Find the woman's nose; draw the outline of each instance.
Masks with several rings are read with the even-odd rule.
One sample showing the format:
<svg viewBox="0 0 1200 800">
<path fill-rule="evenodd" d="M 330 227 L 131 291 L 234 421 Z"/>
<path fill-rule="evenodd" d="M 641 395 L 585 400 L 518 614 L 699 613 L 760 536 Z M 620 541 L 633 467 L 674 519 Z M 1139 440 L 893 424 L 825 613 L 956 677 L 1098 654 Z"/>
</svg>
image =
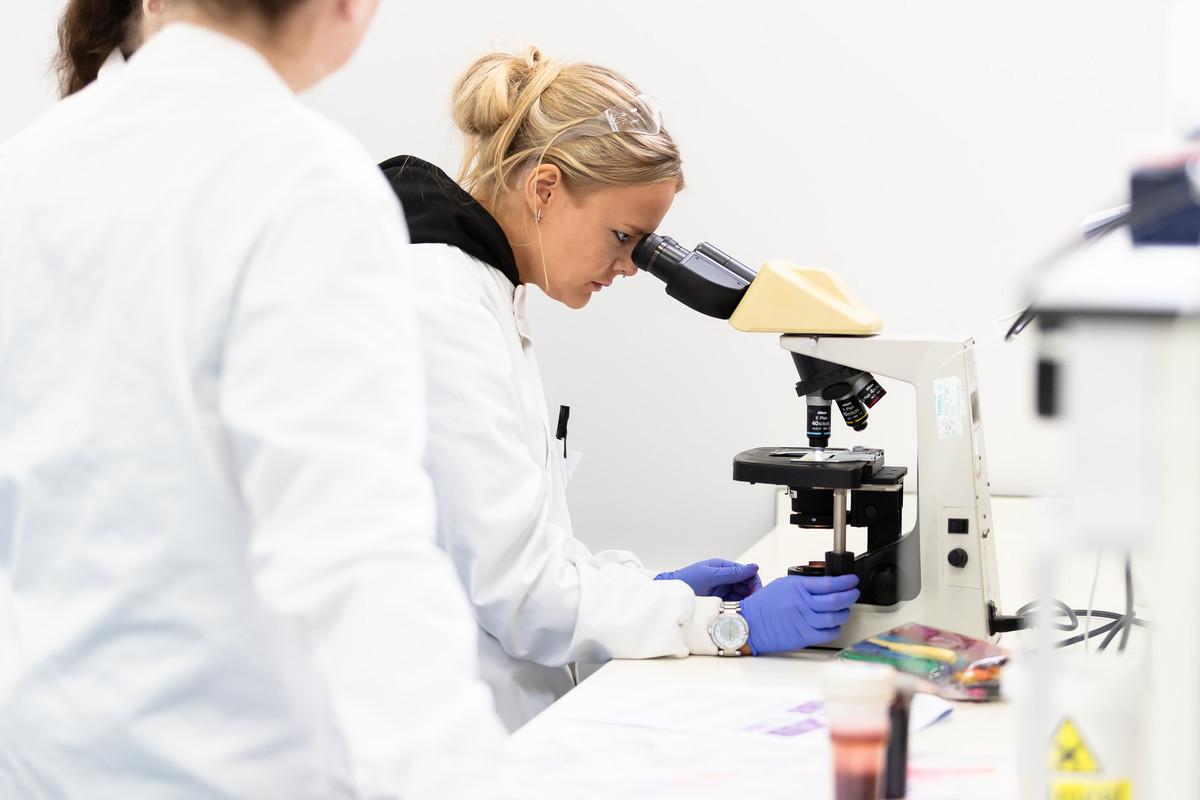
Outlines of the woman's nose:
<svg viewBox="0 0 1200 800">
<path fill-rule="evenodd" d="M 616 261 L 614 265 L 614 271 L 624 276 L 634 276 L 638 270 L 637 266 L 633 262 L 631 256 L 626 256 Z"/>
</svg>

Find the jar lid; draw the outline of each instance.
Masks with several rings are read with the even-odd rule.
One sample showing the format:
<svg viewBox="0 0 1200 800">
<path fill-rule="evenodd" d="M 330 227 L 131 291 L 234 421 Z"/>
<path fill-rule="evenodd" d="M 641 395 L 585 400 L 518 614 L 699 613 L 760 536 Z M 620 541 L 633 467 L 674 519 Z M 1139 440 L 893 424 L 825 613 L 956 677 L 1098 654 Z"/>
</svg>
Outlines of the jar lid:
<svg viewBox="0 0 1200 800">
<path fill-rule="evenodd" d="M 866 704 L 890 705 L 893 699 L 896 681 L 896 670 L 890 666 L 883 664 L 836 659 L 821 667 L 821 686 L 826 699 L 837 702 L 850 702 Z"/>
</svg>

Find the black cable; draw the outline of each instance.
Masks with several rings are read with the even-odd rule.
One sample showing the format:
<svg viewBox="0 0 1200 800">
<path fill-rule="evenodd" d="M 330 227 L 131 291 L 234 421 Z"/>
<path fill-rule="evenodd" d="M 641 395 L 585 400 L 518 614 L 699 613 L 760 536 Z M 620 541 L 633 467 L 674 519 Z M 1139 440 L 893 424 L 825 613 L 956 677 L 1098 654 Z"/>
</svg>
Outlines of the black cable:
<svg viewBox="0 0 1200 800">
<path fill-rule="evenodd" d="M 1068 631 L 1075 630 L 1078 626 L 1078 622 L 1077 611 L 1071 609 L 1064 603 L 1058 600 L 1049 600 L 1050 604 L 1060 611 L 1068 618 L 1069 622 L 1065 623 L 1049 624 L 1051 628 L 1064 631 Z M 1042 601 L 1036 600 L 1021 607 L 1016 613 L 1016 617 L 1024 617 L 1031 616 L 1033 612 Z"/>
<path fill-rule="evenodd" d="M 1132 573 L 1131 558 L 1128 554 L 1125 560 L 1126 611 L 1126 620 L 1134 620 L 1134 607 Z M 1126 646 L 1130 629 L 1133 625 L 1125 625 L 1120 643 L 1118 649 L 1119 652 L 1123 652 Z"/>
<path fill-rule="evenodd" d="M 1119 631 L 1124 630 L 1128 630 L 1129 626 L 1123 625 L 1124 618 L 1110 624 L 1107 634 L 1104 639 L 1098 647 L 1096 652 L 1103 652 Z"/>
<path fill-rule="evenodd" d="M 1097 650 L 1104 650 L 1118 632 L 1122 632 L 1122 641 L 1117 648 L 1122 651 L 1128 638 L 1128 631 L 1135 626 L 1148 627 L 1149 622 L 1135 617 L 1133 612 L 1131 567 L 1127 558 L 1127 570 L 1126 583 L 1127 593 L 1125 613 L 1091 610 L 1091 617 L 1112 620 L 1098 628 L 1052 643 L 1052 647 L 1061 648 L 1073 645 L 1098 636 L 1107 635 Z M 1066 618 L 1067 622 L 1050 622 L 1048 626 L 1056 630 L 1069 631 L 1077 630 L 1079 626 L 1079 617 L 1087 615 L 1087 610 L 1072 609 L 1059 600 L 1049 600 L 1050 605 L 1062 616 Z M 1013 617 L 1022 621 L 1028 621 L 1022 628 L 1032 627 L 1035 613 L 1043 601 L 1035 600 L 1021 607 Z"/>
<path fill-rule="evenodd" d="M 1122 628 L 1135 626 L 1148 627 L 1149 623 L 1145 620 L 1134 618 L 1131 625 L 1126 625 L 1126 616 L 1113 612 L 1099 612 L 1093 611 L 1091 616 L 1109 619 L 1113 621 L 1088 632 L 1086 638 L 1093 638 L 1102 634 L 1109 633 L 1113 635 Z M 1079 634 L 1054 645 L 1056 647 L 1065 647 L 1082 642 L 1085 638 L 1084 634 Z M 1104 649 L 1103 642 L 1099 649 Z"/>
<path fill-rule="evenodd" d="M 1118 622 L 1113 623 L 1114 626 L 1099 646 L 1097 651 L 1104 651 L 1114 638 L 1119 629 L 1122 635 L 1118 648 L 1118 652 L 1123 652 L 1127 643 L 1129 631 L 1133 625 L 1125 624 L 1126 620 L 1134 620 L 1133 603 L 1133 594 L 1131 564 L 1131 559 L 1127 556 L 1125 562 L 1126 613 Z"/>
</svg>

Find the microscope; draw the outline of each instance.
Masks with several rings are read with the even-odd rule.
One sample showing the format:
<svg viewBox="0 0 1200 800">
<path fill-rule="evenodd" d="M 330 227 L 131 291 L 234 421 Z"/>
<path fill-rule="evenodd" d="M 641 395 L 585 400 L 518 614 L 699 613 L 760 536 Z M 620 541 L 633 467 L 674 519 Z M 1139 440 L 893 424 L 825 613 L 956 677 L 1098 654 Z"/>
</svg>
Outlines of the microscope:
<svg viewBox="0 0 1200 800">
<path fill-rule="evenodd" d="M 758 447 L 738 454 L 733 461 L 734 480 L 785 486 L 791 502 L 790 523 L 803 531 L 832 530 L 832 543 L 823 560 L 793 567 L 788 574 L 857 574 L 861 595 L 839 638 L 828 646 L 839 648 L 912 621 L 981 639 L 995 639 L 991 621 L 999 609 L 994 538 L 972 338 L 945 336 L 883 336 L 881 320 L 859 301 L 834 272 L 773 259 L 756 272 L 706 242 L 689 251 L 667 236 L 645 234 L 632 252 L 635 265 L 665 282 L 667 294 L 701 313 L 729 321 L 738 331 L 778 333 L 798 372 L 797 394 L 805 400 L 807 446 Z M 915 389 L 917 446 L 915 525 L 904 531 L 905 467 L 887 465 L 881 448 L 831 448 L 834 405 L 849 428 L 865 430 L 869 412 L 885 395 L 874 374 L 905 382 Z M 847 527 L 866 529 L 866 551 L 847 550 Z"/>
</svg>

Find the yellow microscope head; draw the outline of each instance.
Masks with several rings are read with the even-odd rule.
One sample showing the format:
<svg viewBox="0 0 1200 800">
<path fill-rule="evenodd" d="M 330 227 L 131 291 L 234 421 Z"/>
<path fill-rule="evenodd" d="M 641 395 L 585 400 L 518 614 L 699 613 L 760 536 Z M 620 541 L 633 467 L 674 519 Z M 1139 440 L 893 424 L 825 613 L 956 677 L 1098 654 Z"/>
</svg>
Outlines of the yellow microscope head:
<svg viewBox="0 0 1200 800">
<path fill-rule="evenodd" d="M 760 269 L 729 319 L 731 325 L 740 331 L 781 333 L 861 336 L 879 333 L 883 327 L 881 318 L 865 306 L 834 271 L 817 267 L 804 267 L 785 260 L 778 259 L 766 262 Z"/>
</svg>

